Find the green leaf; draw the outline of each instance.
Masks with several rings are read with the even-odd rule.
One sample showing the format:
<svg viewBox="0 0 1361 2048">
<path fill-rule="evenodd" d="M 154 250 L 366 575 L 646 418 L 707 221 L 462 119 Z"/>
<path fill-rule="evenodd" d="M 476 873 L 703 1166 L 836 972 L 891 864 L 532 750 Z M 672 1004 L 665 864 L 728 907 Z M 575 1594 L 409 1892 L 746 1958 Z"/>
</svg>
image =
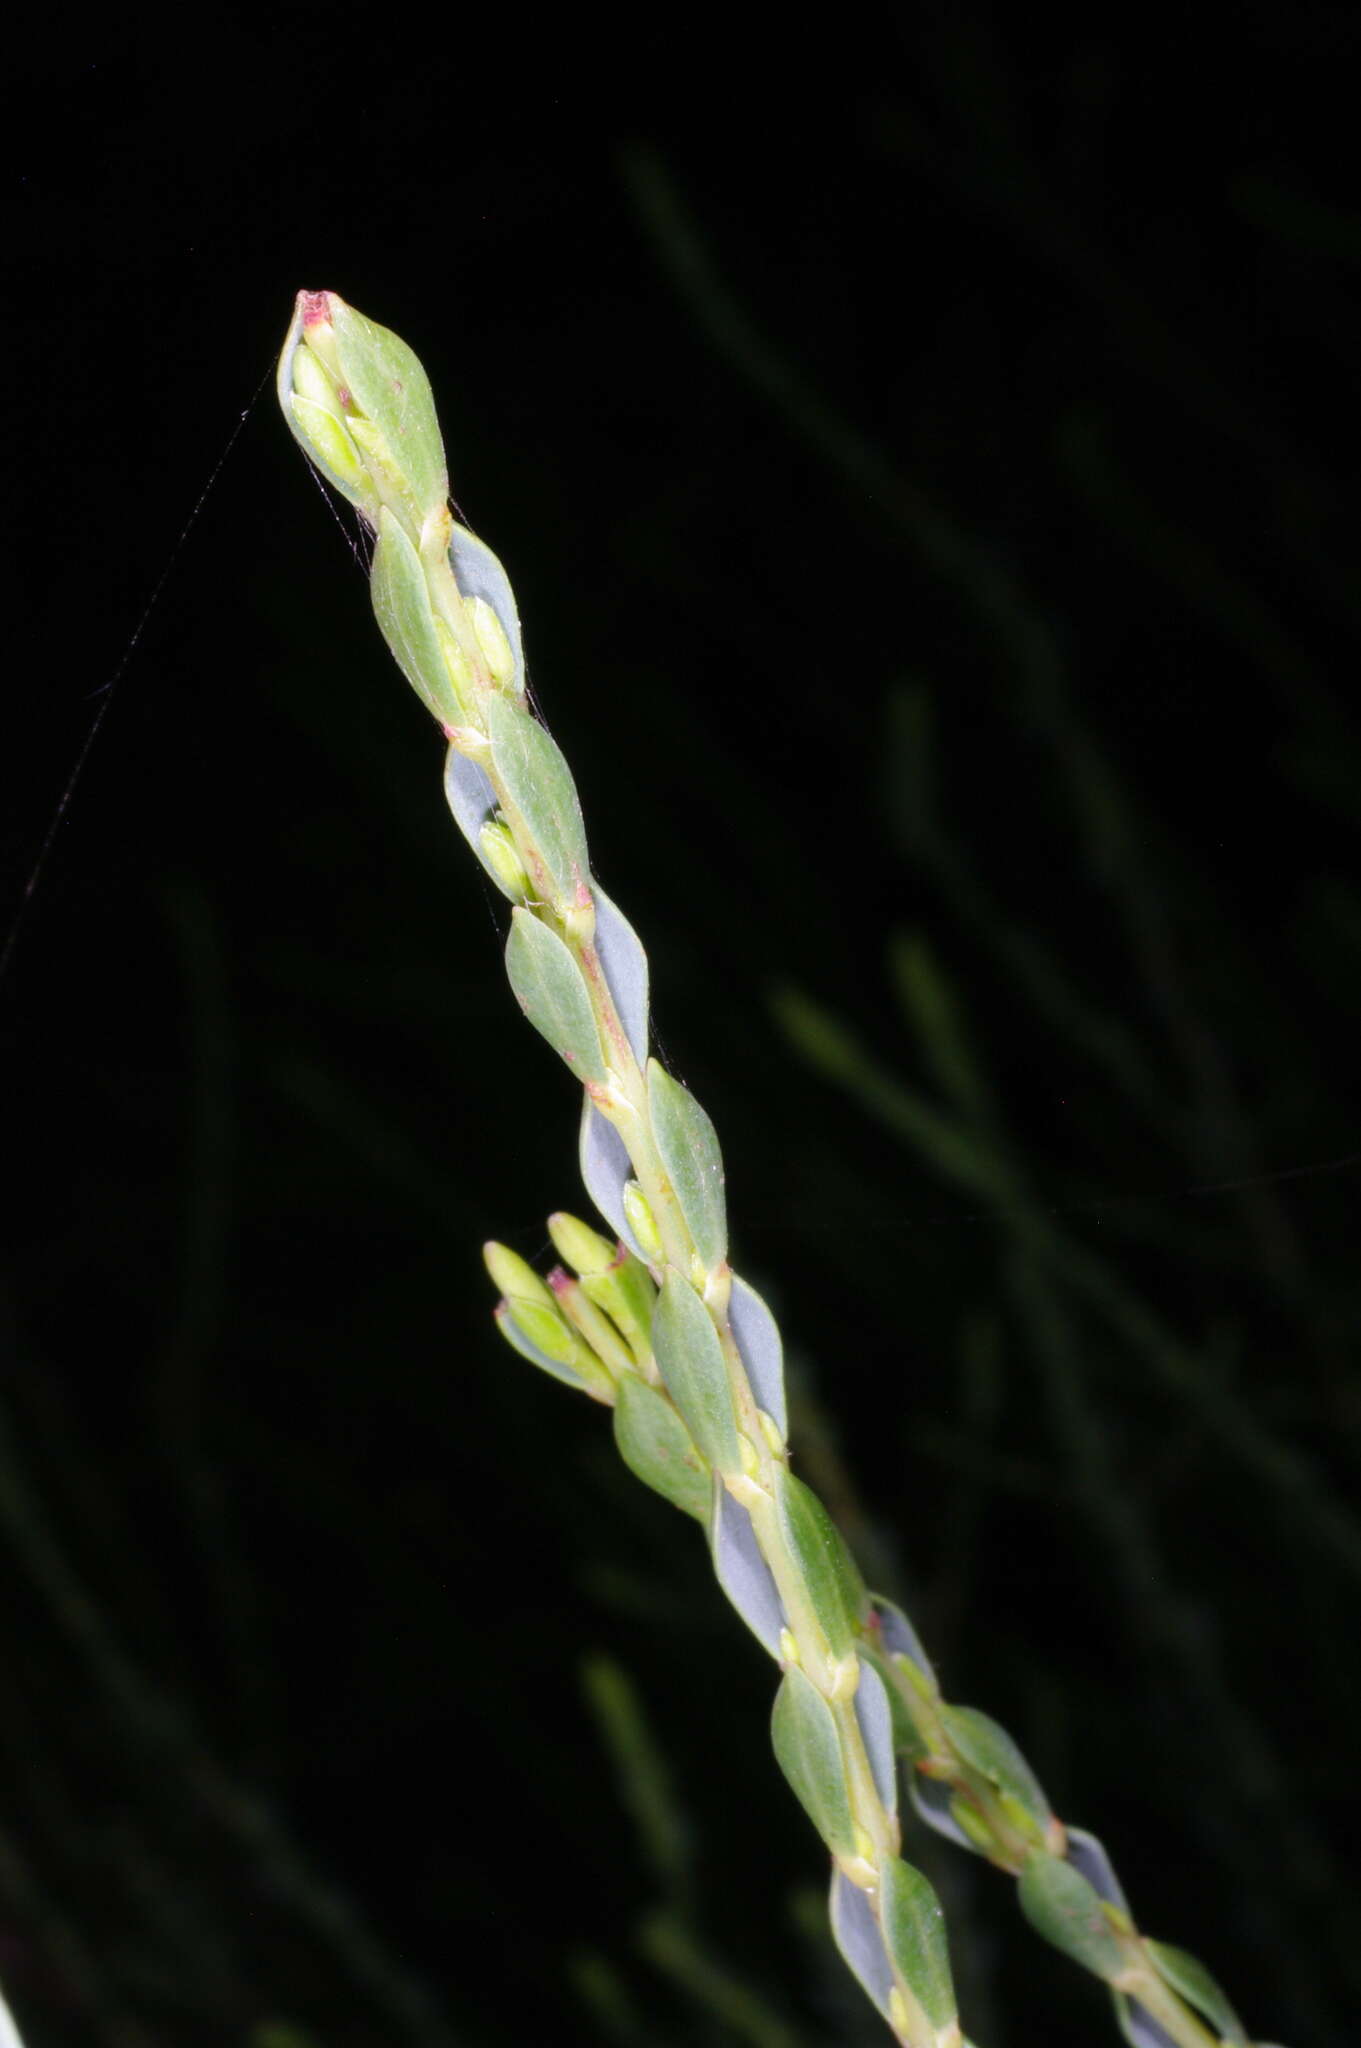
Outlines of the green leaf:
<svg viewBox="0 0 1361 2048">
<path fill-rule="evenodd" d="M 943 1910 L 933 1887 L 921 1873 L 896 1857 L 887 1864 L 882 1873 L 882 1930 L 888 1954 L 934 2028 L 945 2030 L 957 2016 Z"/>
<path fill-rule="evenodd" d="M 706 1270 L 714 1270 L 726 1256 L 727 1240 L 723 1166 L 717 1136 L 711 1119 L 684 1085 L 673 1079 L 655 1058 L 648 1061 L 649 1116 L 661 1162 L 674 1191 L 688 1229 Z"/>
<path fill-rule="evenodd" d="M 1197 1959 L 1180 1948 L 1146 1938 L 1143 1946 L 1159 1975 L 1184 1999 L 1209 2021 L 1223 2041 L 1244 2044 L 1248 2040 L 1242 2024 L 1216 1981 Z"/>
<path fill-rule="evenodd" d="M 635 1476 L 678 1508 L 707 1525 L 712 1495 L 712 1476 L 674 1405 L 657 1389 L 633 1374 L 625 1374 L 619 1379 L 614 1418 L 614 1437 L 621 1457 Z"/>
<path fill-rule="evenodd" d="M 674 1268 L 668 1268 L 653 1314 L 652 1337 L 655 1355 L 667 1388 L 682 1415 L 699 1450 L 720 1473 L 741 1470 L 731 1391 L 726 1364 L 712 1317 L 692 1287 Z"/>
<path fill-rule="evenodd" d="M 856 1648 L 856 1625 L 866 1605 L 866 1596 L 843 1538 L 820 1499 L 802 1482 L 780 1465 L 775 1468 L 776 1504 L 787 1542 L 798 1562 L 813 1610 L 826 1638 L 833 1658 L 844 1659 Z"/>
<path fill-rule="evenodd" d="M 563 940 L 527 908 L 514 908 L 506 950 L 506 968 L 513 992 L 529 1020 L 582 1080 L 605 1081 L 606 1074 L 604 1059 L 586 987 L 575 958 Z"/>
<path fill-rule="evenodd" d="M 340 369 L 358 409 L 382 431 L 417 515 L 417 523 L 447 501 L 448 489 L 444 452 L 431 388 L 424 369 L 411 348 L 393 332 L 366 318 L 333 293 L 327 295 Z"/>
<path fill-rule="evenodd" d="M 382 633 L 401 670 L 433 715 L 444 725 L 459 724 L 463 716 L 439 642 L 426 579 L 418 553 L 399 522 L 385 506 L 379 509 L 376 545 L 371 567 L 371 599 Z"/>
<path fill-rule="evenodd" d="M 956 1753 L 1000 1790 L 1010 1794 L 1042 1829 L 1053 1817 L 1044 1792 L 1015 1742 L 999 1724 L 977 1709 L 942 1703 L 939 1715 Z"/>
<path fill-rule="evenodd" d="M 505 785 L 508 798 L 519 813 L 547 871 L 553 890 L 564 908 L 574 900 L 580 885 L 590 883 L 584 825 L 575 786 L 565 758 L 543 726 L 536 721 L 522 700 L 498 693 L 486 705 L 487 728 L 495 763 Z"/>
<path fill-rule="evenodd" d="M 1104 1910 L 1099 1895 L 1081 1874 L 1063 1859 L 1040 1852 L 1033 1855 L 1022 1872 L 1017 1886 L 1023 1913 L 1040 1934 L 1077 1963 L 1108 1982 L 1128 1966 L 1129 1959 Z"/>
<path fill-rule="evenodd" d="M 845 1765 L 835 1722 L 830 1706 L 799 1667 L 791 1666 L 785 1673 L 773 1708 L 772 1737 L 777 1762 L 821 1837 L 834 1854 L 856 1855 L 857 1848 L 846 1786 Z"/>
</svg>

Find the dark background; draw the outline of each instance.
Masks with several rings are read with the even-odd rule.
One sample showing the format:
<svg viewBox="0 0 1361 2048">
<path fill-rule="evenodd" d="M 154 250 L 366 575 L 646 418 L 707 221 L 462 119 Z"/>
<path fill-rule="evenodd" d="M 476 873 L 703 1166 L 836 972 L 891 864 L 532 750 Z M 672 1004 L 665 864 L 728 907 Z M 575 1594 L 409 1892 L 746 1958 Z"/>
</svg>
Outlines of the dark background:
<svg viewBox="0 0 1361 2048">
<path fill-rule="evenodd" d="M 769 1755 L 770 1668 L 714 1589 L 698 1534 L 617 1468 L 605 1418 L 503 1350 L 477 1250 L 493 1234 L 538 1258 L 550 1209 L 579 1208 L 573 1092 L 504 989 L 495 902 L 442 809 L 439 742 L 381 648 L 348 541 L 277 419 L 269 378 L 297 287 L 333 287 L 416 346 L 437 390 L 458 502 L 515 580 L 538 698 L 579 779 L 597 871 L 646 938 L 663 1051 L 716 1117 L 726 1150 L 735 1262 L 778 1306 L 791 1356 L 800 1469 L 832 1500 L 876 1583 L 910 1609 L 953 1697 L 988 1709 L 1021 1741 L 1060 1813 L 1103 1836 L 1145 1930 L 1187 1944 L 1220 1976 L 1255 2038 L 1343 2043 L 1361 1995 L 1356 1887 L 1358 1114 L 1357 309 L 1356 12 L 1295 4 L 1077 30 L 966 5 L 844 15 L 748 47 L 688 16 L 599 25 L 317 13 L 35 27 L 12 57 L 4 194 L 10 620 L 1 859 L 9 927 L 93 717 L 105 716 L 0 980 L 8 1225 L 0 1302 L 0 1974 L 32 2048 L 322 2048 L 564 2041 L 814 2048 L 886 2038 L 825 1941 L 822 1855 Z M 1116 2039 L 1102 1991 L 1030 1935 L 1008 1882 L 909 1827 L 946 1900 L 966 2028 L 986 2048 Z"/>
</svg>

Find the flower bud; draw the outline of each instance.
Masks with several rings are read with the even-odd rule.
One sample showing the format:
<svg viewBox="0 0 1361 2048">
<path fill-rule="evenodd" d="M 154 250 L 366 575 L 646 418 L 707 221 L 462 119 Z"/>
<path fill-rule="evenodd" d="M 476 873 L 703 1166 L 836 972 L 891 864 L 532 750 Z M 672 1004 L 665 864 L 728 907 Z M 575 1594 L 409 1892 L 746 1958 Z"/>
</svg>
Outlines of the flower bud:
<svg viewBox="0 0 1361 2048">
<path fill-rule="evenodd" d="M 505 1296 L 506 1313 L 529 1343 L 551 1360 L 578 1368 L 581 1347 L 574 1332 L 555 1307 L 545 1307 L 536 1300 L 529 1300 L 515 1296 Z"/>
<path fill-rule="evenodd" d="M 589 1300 L 605 1313 L 629 1345 L 636 1363 L 641 1364 L 651 1356 L 651 1318 L 657 1290 L 645 1266 L 621 1244 L 612 1244 L 591 1227 L 566 1213 L 558 1212 L 549 1218 L 548 1228 L 557 1252 L 581 1277 L 582 1289 Z"/>
<path fill-rule="evenodd" d="M 493 818 L 487 819 L 480 828 L 479 846 L 487 866 L 506 895 L 514 904 L 525 905 L 532 894 L 531 884 L 511 831 L 499 813 Z"/>
<path fill-rule="evenodd" d="M 556 1212 L 547 1219 L 550 1237 L 560 1257 L 581 1276 L 604 1272 L 616 1261 L 616 1247 L 584 1222 L 564 1212 Z"/>
<path fill-rule="evenodd" d="M 325 477 L 375 526 L 380 506 L 386 505 L 417 544 L 428 515 L 444 506 L 449 495 L 443 450 L 428 380 L 414 353 L 400 338 L 353 310 L 334 292 L 300 292 L 279 363 L 278 389 L 281 406 L 295 437 Z"/>
<path fill-rule="evenodd" d="M 580 1280 L 559 1267 L 550 1272 L 548 1283 L 561 1313 L 611 1376 L 632 1372 L 634 1365 L 633 1357 L 609 1318 L 587 1295 Z"/>
<path fill-rule="evenodd" d="M 522 1257 L 506 1246 L 490 1240 L 483 1248 L 484 1264 L 493 1283 L 501 1294 L 526 1301 L 535 1301 L 556 1313 L 552 1295 L 546 1283 Z"/>
<path fill-rule="evenodd" d="M 631 1179 L 624 1186 L 622 1198 L 626 1219 L 636 1241 L 648 1260 L 656 1262 L 663 1258 L 663 1249 L 660 1234 L 650 1205 L 639 1183 Z"/>
<path fill-rule="evenodd" d="M 480 595 L 465 597 L 464 603 L 479 647 L 493 680 L 503 689 L 513 690 L 516 678 L 515 658 L 502 623 L 490 604 Z"/>
</svg>

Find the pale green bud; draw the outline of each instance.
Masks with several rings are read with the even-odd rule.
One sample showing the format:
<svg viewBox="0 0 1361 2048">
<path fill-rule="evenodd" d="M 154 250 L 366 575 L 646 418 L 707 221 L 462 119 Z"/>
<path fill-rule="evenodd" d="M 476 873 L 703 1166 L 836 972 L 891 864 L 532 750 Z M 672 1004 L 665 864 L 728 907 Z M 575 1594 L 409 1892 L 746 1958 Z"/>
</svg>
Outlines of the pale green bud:
<svg viewBox="0 0 1361 2048">
<path fill-rule="evenodd" d="M 564 1212 L 557 1212 L 548 1218 L 548 1228 L 552 1242 L 560 1257 L 581 1276 L 604 1272 L 614 1264 L 617 1256 L 616 1247 L 584 1222 Z"/>
<path fill-rule="evenodd" d="M 660 1262 L 663 1257 L 662 1242 L 651 1207 L 639 1183 L 631 1179 L 624 1186 L 622 1198 L 626 1218 L 635 1239 L 649 1261 Z"/>
<path fill-rule="evenodd" d="M 582 1284 L 589 1297 L 608 1314 L 629 1343 L 639 1364 L 644 1365 L 651 1355 L 651 1324 L 657 1289 L 647 1269 L 631 1252 L 621 1245 L 617 1249 L 614 1260 L 607 1270 L 583 1275 Z"/>
<path fill-rule="evenodd" d="M 480 649 L 494 682 L 503 689 L 513 688 L 515 679 L 515 659 L 508 639 L 497 613 L 481 596 L 464 597 L 464 604 Z"/>
<path fill-rule="evenodd" d="M 561 1312 L 551 1288 L 524 1259 L 508 1247 L 491 1240 L 483 1248 L 484 1261 L 489 1274 L 504 1299 L 507 1314 L 527 1341 L 556 1363 L 572 1366 L 589 1385 L 591 1378 L 583 1362 L 583 1348 L 574 1330 Z"/>
<path fill-rule="evenodd" d="M 508 1314 L 528 1341 L 547 1356 L 561 1364 L 577 1366 L 581 1348 L 574 1333 L 554 1306 L 545 1306 L 537 1300 L 507 1295 L 505 1299 Z"/>
<path fill-rule="evenodd" d="M 299 293 L 278 365 L 277 392 L 286 421 L 305 453 L 323 475 L 375 526 L 382 499 L 367 472 L 359 447 L 349 433 L 334 330 L 328 317 L 328 294 Z"/>
<path fill-rule="evenodd" d="M 482 854 L 511 901 L 524 905 L 528 902 L 532 893 L 530 881 L 511 831 L 498 812 L 496 819 L 489 819 L 480 827 L 479 842 Z"/>
<path fill-rule="evenodd" d="M 320 358 L 310 346 L 304 345 L 297 350 L 292 367 L 292 387 L 296 396 L 330 411 L 339 421 L 343 413 L 335 382 L 324 367 Z"/>
<path fill-rule="evenodd" d="M 279 364 L 278 391 L 286 419 L 308 456 L 373 525 L 380 505 L 387 505 L 416 543 L 429 513 L 447 503 L 448 489 L 443 450 L 428 380 L 414 353 L 400 338 L 362 316 L 332 292 L 301 292 Z"/>
<path fill-rule="evenodd" d="M 558 1307 L 609 1373 L 612 1379 L 633 1370 L 632 1357 L 610 1320 L 587 1296 L 580 1281 L 558 1266 L 549 1276 L 549 1284 Z"/>
<path fill-rule="evenodd" d="M 370 483 L 360 453 L 341 418 L 328 408 L 294 392 L 287 399 L 287 418 L 297 440 L 313 463 L 372 523 L 376 523 L 380 502 Z"/>
<path fill-rule="evenodd" d="M 535 1301 L 555 1312 L 552 1295 L 546 1283 L 523 1258 L 508 1247 L 495 1241 L 488 1241 L 483 1248 L 484 1263 L 493 1283 L 501 1294 L 527 1301 Z"/>
<path fill-rule="evenodd" d="M 539 1320 L 545 1313 L 538 1303 L 520 1304 L 523 1320 L 516 1313 L 516 1304 L 503 1297 L 494 1309 L 494 1318 L 500 1333 L 513 1350 L 567 1385 L 582 1390 L 603 1403 L 612 1404 L 614 1397 L 614 1383 L 585 1346 L 573 1340 L 571 1351 L 565 1355 L 558 1334 Z"/>
</svg>

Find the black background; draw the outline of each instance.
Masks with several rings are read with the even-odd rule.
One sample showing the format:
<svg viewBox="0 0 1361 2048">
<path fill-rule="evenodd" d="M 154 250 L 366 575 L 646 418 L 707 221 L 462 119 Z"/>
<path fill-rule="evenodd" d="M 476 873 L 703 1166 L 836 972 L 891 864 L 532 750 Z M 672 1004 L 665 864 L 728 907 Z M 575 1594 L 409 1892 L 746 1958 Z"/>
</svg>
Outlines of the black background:
<svg viewBox="0 0 1361 2048">
<path fill-rule="evenodd" d="M 1356 15 L 1307 5 L 1081 29 L 966 6 L 831 18 L 742 46 L 695 19 L 559 23 L 198 11 L 180 27 L 29 25 L 11 68 L 4 199 L 10 619 L 1 851 L 8 930 L 93 717 L 104 718 L 0 979 L 9 1225 L 0 1304 L 0 1974 L 31 2047 L 599 2041 L 796 2047 L 883 2039 L 821 1932 L 822 1854 L 769 1756 L 770 1668 L 714 1590 L 699 1538 L 617 1468 L 601 1412 L 537 1377 L 496 1340 L 477 1248 L 490 1234 L 540 1258 L 550 1209 L 579 1208 L 573 1089 L 515 1012 L 498 967 L 500 912 L 442 809 L 439 742 L 378 642 L 346 517 L 331 519 L 273 408 L 272 365 L 297 287 L 332 287 L 414 344 L 436 387 L 458 503 L 514 578 L 539 702 L 578 776 L 597 871 L 649 945 L 660 1043 L 724 1137 L 736 1263 L 778 1306 L 790 1353 L 800 1468 L 832 1502 L 875 1580 L 913 1613 L 951 1696 L 995 1713 L 1029 1754 L 1059 1812 L 1106 1840 L 1142 1927 L 1193 1948 L 1223 1980 L 1255 2038 L 1341 2043 L 1356 2005 L 1357 1358 L 1358 725 Z M 1007 1881 L 910 1825 L 908 1842 L 946 1898 L 966 2030 L 986 2048 L 1116 2038 L 1100 1991 L 1023 1927 Z"/>
</svg>

